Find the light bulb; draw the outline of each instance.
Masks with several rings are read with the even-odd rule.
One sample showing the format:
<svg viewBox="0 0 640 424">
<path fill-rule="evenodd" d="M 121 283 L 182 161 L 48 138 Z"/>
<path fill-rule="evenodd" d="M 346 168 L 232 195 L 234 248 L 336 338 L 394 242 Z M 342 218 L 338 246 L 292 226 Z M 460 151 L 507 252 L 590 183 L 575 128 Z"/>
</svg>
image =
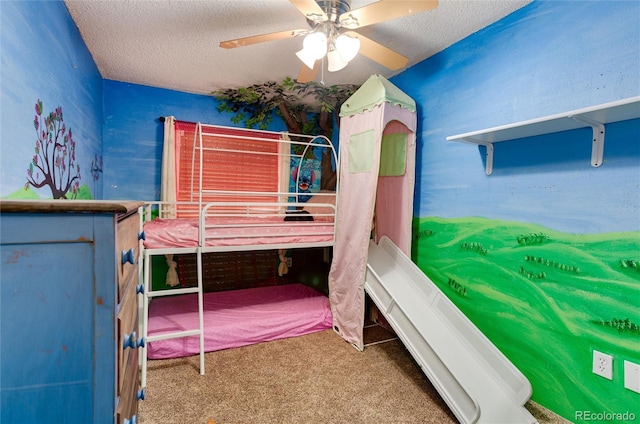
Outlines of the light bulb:
<svg viewBox="0 0 640 424">
<path fill-rule="evenodd" d="M 305 36 L 303 43 L 303 49 L 295 53 L 298 57 L 305 65 L 313 70 L 316 60 L 321 59 L 327 52 L 327 39 L 325 34 L 321 32 L 314 32 Z"/>
<path fill-rule="evenodd" d="M 314 55 L 315 59 L 321 59 L 327 52 L 327 39 L 326 35 L 322 32 L 313 32 L 305 37 L 303 44 L 303 49 L 310 51 Z"/>
<path fill-rule="evenodd" d="M 328 68 L 327 68 L 329 72 L 335 72 L 340 70 L 344 68 L 349 63 L 346 61 L 344 61 L 339 52 L 335 49 L 331 49 L 327 54 L 328 62 Z"/>
<path fill-rule="evenodd" d="M 343 61 L 348 62 L 352 60 L 358 53 L 360 46 L 360 42 L 359 38 L 350 36 L 345 34 L 342 34 L 336 38 L 335 45 L 337 50 L 340 54 Z"/>
<path fill-rule="evenodd" d="M 311 69 L 313 69 L 315 64 L 316 60 L 315 56 L 312 51 L 303 48 L 303 49 L 295 53 L 298 57 L 305 65 Z"/>
</svg>

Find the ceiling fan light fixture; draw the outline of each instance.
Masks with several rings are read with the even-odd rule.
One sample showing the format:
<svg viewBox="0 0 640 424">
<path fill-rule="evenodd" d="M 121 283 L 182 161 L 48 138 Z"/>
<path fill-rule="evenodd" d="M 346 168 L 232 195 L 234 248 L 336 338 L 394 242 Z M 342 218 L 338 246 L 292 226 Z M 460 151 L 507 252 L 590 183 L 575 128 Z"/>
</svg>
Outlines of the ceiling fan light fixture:
<svg viewBox="0 0 640 424">
<path fill-rule="evenodd" d="M 335 41 L 336 50 L 340 53 L 341 59 L 347 63 L 351 61 L 358 54 L 360 47 L 360 42 L 359 38 L 350 36 L 345 34 L 341 34 Z"/>
<path fill-rule="evenodd" d="M 320 59 L 326 55 L 327 51 L 327 36 L 322 32 L 313 32 L 306 36 L 303 42 L 303 49 L 308 51 L 314 55 L 315 59 Z"/>
<path fill-rule="evenodd" d="M 295 53 L 301 61 L 308 67 L 312 69 L 314 68 L 315 61 L 320 59 L 326 55 L 327 51 L 327 36 L 322 32 L 312 32 L 305 37 L 303 43 L 303 49 Z"/>
<path fill-rule="evenodd" d="M 316 60 L 314 53 L 311 51 L 303 48 L 303 49 L 297 52 L 296 51 L 296 55 L 305 65 L 311 69 L 313 69 L 315 64 Z"/>
<path fill-rule="evenodd" d="M 350 29 L 355 29 L 433 9 L 438 6 L 438 0 L 417 0 L 413 1 L 379 0 L 352 10 L 351 6 L 352 0 L 289 0 L 305 16 L 309 28 L 283 31 L 252 36 L 220 42 L 220 47 L 232 48 L 306 35 L 303 42 L 303 49 L 295 53 L 306 67 L 302 67 L 297 80 L 304 83 L 313 80 L 319 70 L 324 69 L 324 56 L 328 54 L 329 70 L 334 72 L 343 68 L 357 55 L 361 47 L 366 57 L 391 70 L 401 69 L 407 65 L 408 58 Z"/>
<path fill-rule="evenodd" d="M 349 62 L 344 60 L 338 50 L 334 49 L 330 49 L 327 54 L 328 64 L 328 68 L 327 68 L 329 72 L 335 72 L 345 68 L 348 63 Z"/>
</svg>

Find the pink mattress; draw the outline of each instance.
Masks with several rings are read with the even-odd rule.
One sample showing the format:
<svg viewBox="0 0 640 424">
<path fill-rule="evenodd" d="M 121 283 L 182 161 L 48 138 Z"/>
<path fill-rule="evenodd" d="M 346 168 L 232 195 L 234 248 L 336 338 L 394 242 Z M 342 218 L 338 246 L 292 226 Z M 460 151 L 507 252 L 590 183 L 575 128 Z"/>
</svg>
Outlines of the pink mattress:
<svg viewBox="0 0 640 424">
<path fill-rule="evenodd" d="M 221 225 L 218 227 L 208 228 L 206 232 L 206 246 L 232 246 L 255 245 L 308 243 L 332 243 L 334 236 L 334 226 L 332 222 L 285 221 L 275 218 L 243 218 L 221 219 L 207 219 L 207 225 Z M 145 238 L 144 248 L 198 247 L 198 218 L 181 218 L 179 219 L 155 219 L 144 224 Z"/>
<path fill-rule="evenodd" d="M 331 328 L 332 318 L 328 298 L 314 289 L 301 284 L 285 285 L 207 293 L 203 295 L 204 305 L 205 351 L 214 351 L 307 334 Z M 198 328 L 198 310 L 197 295 L 188 295 L 155 298 L 151 303 L 149 309 L 149 335 L 165 333 Z M 148 359 L 159 359 L 189 356 L 199 353 L 199 336 L 190 336 L 147 343 Z"/>
</svg>

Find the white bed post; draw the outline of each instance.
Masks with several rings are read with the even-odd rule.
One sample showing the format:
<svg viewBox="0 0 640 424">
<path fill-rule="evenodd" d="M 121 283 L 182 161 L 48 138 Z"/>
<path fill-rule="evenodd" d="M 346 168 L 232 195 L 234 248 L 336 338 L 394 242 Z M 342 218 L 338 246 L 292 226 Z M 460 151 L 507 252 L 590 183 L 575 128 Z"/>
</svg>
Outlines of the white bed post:
<svg viewBox="0 0 640 424">
<path fill-rule="evenodd" d="M 206 222 L 206 212 L 203 212 L 203 201 L 202 197 L 203 189 L 203 178 L 204 152 L 202 136 L 202 124 L 198 121 L 196 128 L 197 145 L 194 145 L 194 150 L 199 147 L 199 193 L 198 208 L 200 215 L 200 230 L 199 245 L 196 252 L 197 264 L 197 271 L 198 289 L 197 293 L 198 299 L 199 329 L 200 372 L 201 376 L 205 374 L 204 338 L 203 301 L 203 283 L 202 248 L 206 245 L 204 233 Z"/>
<path fill-rule="evenodd" d="M 142 335 L 144 340 L 148 341 L 148 321 L 149 305 L 150 297 L 149 299 L 150 275 L 150 262 L 151 260 L 147 250 L 144 250 L 143 259 L 144 272 L 143 285 L 143 308 Z M 147 364 L 148 360 L 147 355 L 147 343 L 146 341 L 142 348 L 142 359 L 141 382 L 141 386 L 144 390 L 146 386 Z"/>
<path fill-rule="evenodd" d="M 198 299 L 199 327 L 200 366 L 200 375 L 205 375 L 205 366 L 204 333 L 204 323 L 203 316 L 204 312 L 203 307 L 203 279 L 202 274 L 203 270 L 202 261 L 202 247 L 199 247 L 196 254 L 197 258 L 197 267 L 198 293 L 197 291 Z"/>
</svg>

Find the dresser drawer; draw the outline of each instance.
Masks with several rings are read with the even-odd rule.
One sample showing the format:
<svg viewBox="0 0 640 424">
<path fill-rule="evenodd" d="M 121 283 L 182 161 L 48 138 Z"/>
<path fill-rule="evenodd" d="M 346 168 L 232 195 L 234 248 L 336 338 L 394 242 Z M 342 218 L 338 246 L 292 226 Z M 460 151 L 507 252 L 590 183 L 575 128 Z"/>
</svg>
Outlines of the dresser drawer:
<svg viewBox="0 0 640 424">
<path fill-rule="evenodd" d="M 128 282 L 131 280 L 132 276 L 137 275 L 138 271 L 139 247 L 138 235 L 140 228 L 139 215 L 135 213 L 130 215 L 118 222 L 117 233 L 118 276 L 118 303 L 122 300 L 124 294 L 123 292 Z"/>
<path fill-rule="evenodd" d="M 140 334 L 138 334 L 138 311 L 136 285 L 132 283 L 127 286 L 125 295 L 118 314 L 117 321 L 118 346 L 117 364 L 118 388 L 117 393 L 120 394 L 122 390 L 128 372 L 127 365 L 131 360 L 132 355 L 137 358 L 137 353 L 139 345 Z"/>
<path fill-rule="evenodd" d="M 127 422 L 136 422 L 131 419 L 137 415 L 139 378 L 138 367 L 138 350 L 134 349 L 129 353 L 127 361 L 124 365 L 125 367 L 125 375 L 122 386 L 122 389 L 119 395 L 117 409 L 117 424 L 124 424 L 125 420 L 130 420 Z"/>
</svg>

